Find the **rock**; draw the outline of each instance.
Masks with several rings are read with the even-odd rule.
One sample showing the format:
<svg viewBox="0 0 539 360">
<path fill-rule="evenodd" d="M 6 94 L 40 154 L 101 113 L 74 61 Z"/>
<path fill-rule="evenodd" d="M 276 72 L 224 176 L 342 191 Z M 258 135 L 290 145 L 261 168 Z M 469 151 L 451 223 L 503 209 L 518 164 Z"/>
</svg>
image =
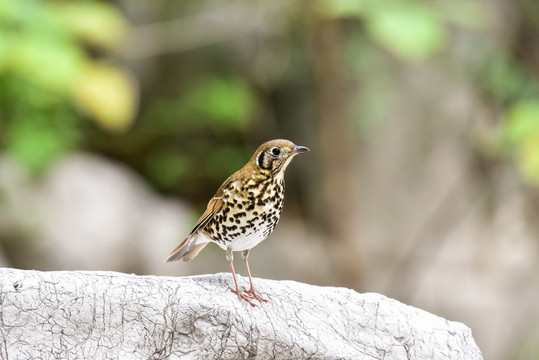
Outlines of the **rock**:
<svg viewBox="0 0 539 360">
<path fill-rule="evenodd" d="M 100 359 L 109 358 L 132 359 L 409 359 L 483 359 L 469 329 L 461 323 L 450 321 L 375 293 L 362 294 L 343 288 L 314 286 L 296 282 L 254 279 L 258 291 L 271 301 L 253 308 L 228 290 L 232 283 L 231 275 L 226 273 L 178 278 L 130 275 L 111 272 L 49 272 L 27 271 L 4 268 L 0 270 L 1 290 L 0 359 Z M 240 278 L 240 283 L 247 286 L 247 278 Z"/>
<path fill-rule="evenodd" d="M 18 243 L 18 248 L 11 253 L 17 253 L 16 266 L 54 270 L 67 269 L 90 270 L 106 269 L 120 271 L 131 271 L 171 275 L 187 268 L 164 266 L 163 261 L 168 254 L 190 231 L 194 216 L 191 208 L 179 199 L 162 197 L 151 189 L 138 174 L 123 165 L 98 156 L 87 154 L 72 154 L 57 161 L 43 177 L 33 178 L 19 165 L 6 157 L 0 157 L 0 239 L 22 238 L 28 241 Z"/>
</svg>

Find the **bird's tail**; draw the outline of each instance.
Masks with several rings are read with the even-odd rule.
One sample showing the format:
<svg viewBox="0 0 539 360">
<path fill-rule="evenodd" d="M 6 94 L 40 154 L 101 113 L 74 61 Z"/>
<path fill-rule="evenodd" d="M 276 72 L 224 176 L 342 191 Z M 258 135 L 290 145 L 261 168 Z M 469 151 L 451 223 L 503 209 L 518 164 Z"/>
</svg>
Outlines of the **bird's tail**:
<svg viewBox="0 0 539 360">
<path fill-rule="evenodd" d="M 165 262 L 170 262 L 178 260 L 181 260 L 186 262 L 191 260 L 195 258 L 198 254 L 209 242 L 197 243 L 196 236 L 189 236 L 173 250 L 169 256 L 165 260 Z"/>
</svg>

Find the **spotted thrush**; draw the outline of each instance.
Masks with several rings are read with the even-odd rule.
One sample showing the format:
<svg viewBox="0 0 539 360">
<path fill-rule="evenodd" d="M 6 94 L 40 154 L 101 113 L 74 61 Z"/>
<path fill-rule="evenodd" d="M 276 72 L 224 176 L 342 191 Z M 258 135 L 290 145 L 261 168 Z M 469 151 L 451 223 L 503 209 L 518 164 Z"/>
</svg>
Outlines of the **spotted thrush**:
<svg viewBox="0 0 539 360">
<path fill-rule="evenodd" d="M 169 255 L 165 262 L 179 260 L 190 261 L 210 242 L 214 242 L 226 251 L 226 257 L 229 263 L 236 289 L 230 289 L 239 297 L 254 306 L 253 299 L 263 303 L 268 301 L 257 294 L 254 289 L 248 262 L 249 251 L 272 233 L 279 219 L 283 207 L 284 191 L 284 174 L 287 167 L 294 156 L 300 153 L 310 151 L 307 147 L 294 145 L 291 141 L 279 139 L 266 142 L 259 147 L 246 165 L 232 175 L 222 184 L 208 204 L 207 208 L 185 240 Z M 239 289 L 233 264 L 233 251 L 242 251 L 242 256 L 245 262 L 250 284 L 250 290 Z"/>
</svg>

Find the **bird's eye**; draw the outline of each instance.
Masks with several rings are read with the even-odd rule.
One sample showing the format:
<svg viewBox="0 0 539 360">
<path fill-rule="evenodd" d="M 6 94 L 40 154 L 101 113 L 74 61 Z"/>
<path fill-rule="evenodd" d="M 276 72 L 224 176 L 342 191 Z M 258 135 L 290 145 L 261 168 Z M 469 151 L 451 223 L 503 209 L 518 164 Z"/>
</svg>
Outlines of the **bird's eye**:
<svg viewBox="0 0 539 360">
<path fill-rule="evenodd" d="M 271 149 L 271 153 L 276 156 L 278 156 L 281 152 L 281 151 L 278 147 L 274 147 Z"/>
</svg>

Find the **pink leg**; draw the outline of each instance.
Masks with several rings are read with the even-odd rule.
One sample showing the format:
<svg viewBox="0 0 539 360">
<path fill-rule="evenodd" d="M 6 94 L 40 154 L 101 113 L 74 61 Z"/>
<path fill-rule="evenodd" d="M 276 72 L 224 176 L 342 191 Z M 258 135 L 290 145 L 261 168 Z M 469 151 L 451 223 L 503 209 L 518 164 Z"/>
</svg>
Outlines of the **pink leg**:
<svg viewBox="0 0 539 360">
<path fill-rule="evenodd" d="M 255 292 L 253 284 L 249 266 L 247 258 L 248 252 L 249 251 L 244 251 L 243 254 L 244 259 L 248 274 L 249 278 L 250 285 L 250 289 L 249 290 L 245 290 L 244 293 L 251 298 L 253 298 L 259 301 L 260 302 L 268 302 L 268 300 L 263 298 L 260 296 Z"/>
<path fill-rule="evenodd" d="M 231 288 L 230 289 L 231 291 L 237 295 L 240 300 L 244 300 L 254 307 L 257 305 L 253 303 L 249 297 L 240 290 L 238 284 L 235 271 L 234 269 L 232 256 L 232 252 L 227 251 L 227 256 L 235 285 L 236 289 L 235 290 Z"/>
</svg>

